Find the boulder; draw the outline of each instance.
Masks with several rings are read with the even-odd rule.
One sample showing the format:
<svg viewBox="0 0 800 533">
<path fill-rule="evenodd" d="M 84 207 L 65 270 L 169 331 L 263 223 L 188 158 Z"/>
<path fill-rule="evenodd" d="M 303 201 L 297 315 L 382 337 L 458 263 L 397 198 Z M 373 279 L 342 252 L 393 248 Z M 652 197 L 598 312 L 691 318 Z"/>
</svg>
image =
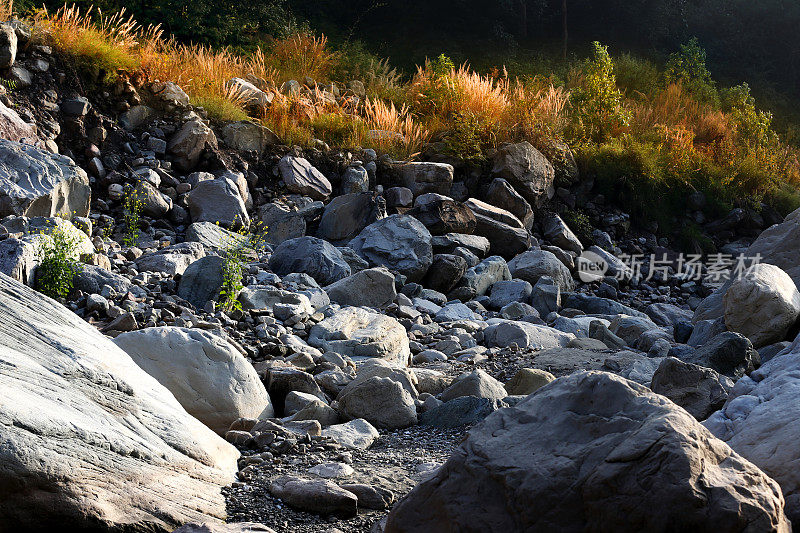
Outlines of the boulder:
<svg viewBox="0 0 800 533">
<path fill-rule="evenodd" d="M 697 419 L 702 421 L 723 406 L 733 385 L 731 380 L 711 369 L 684 362 L 673 357 L 668 357 L 663 360 L 654 374 L 650 386 L 651 390 L 656 393 L 665 396 L 686 410 Z"/>
<path fill-rule="evenodd" d="M 341 195 L 333 198 L 324 210 L 317 233 L 318 237 L 334 242 L 347 242 L 353 239 L 366 227 L 376 221 L 386 217 L 386 211 L 385 202 L 382 198 L 368 192 Z"/>
<path fill-rule="evenodd" d="M 529 143 L 525 141 L 517 144 L 509 144 L 500 148 L 495 155 L 493 173 L 498 176 L 507 179 L 524 198 L 533 205 L 538 206 L 545 200 L 553 197 L 555 190 L 553 185 L 555 170 L 546 157 Z"/>
<path fill-rule="evenodd" d="M 312 480 L 289 476 L 280 476 L 271 481 L 269 488 L 271 494 L 285 502 L 289 506 L 303 511 L 326 515 L 331 514 L 339 514 L 345 516 L 355 516 L 357 512 L 357 506 L 358 500 L 355 494 L 345 490 L 330 481 L 318 479 Z"/>
<path fill-rule="evenodd" d="M 496 282 L 492 285 L 488 305 L 491 309 L 500 309 L 511 303 L 518 302 L 529 302 L 533 289 L 529 282 L 522 280 L 505 280 Z"/>
<path fill-rule="evenodd" d="M 322 430 L 322 435 L 331 438 L 345 448 L 349 449 L 362 450 L 369 448 L 380 435 L 376 429 L 367 421 L 363 419 L 356 419 L 345 423 L 330 426 Z"/>
<path fill-rule="evenodd" d="M 683 309 L 672 304 L 664 303 L 654 303 L 647 306 L 645 310 L 646 314 L 659 326 L 674 326 L 682 322 L 690 322 L 693 315 L 691 311 Z"/>
<path fill-rule="evenodd" d="M 222 270 L 224 259 L 219 256 L 206 256 L 192 263 L 185 269 L 178 286 L 178 295 L 198 309 L 202 309 L 208 301 L 216 300 L 224 281 Z"/>
<path fill-rule="evenodd" d="M 290 316 L 295 315 L 306 317 L 315 312 L 308 295 L 267 286 L 243 287 L 238 297 L 244 311 L 271 309 L 276 316 L 283 314 Z"/>
<path fill-rule="evenodd" d="M 439 395 L 439 399 L 445 402 L 459 397 L 468 396 L 498 400 L 505 398 L 508 394 L 502 383 L 493 378 L 484 371 L 479 368 L 469 373 L 465 373 L 457 377 L 450 386 Z"/>
<path fill-rule="evenodd" d="M 395 429 L 408 427 L 417 423 L 417 415 L 413 397 L 403 388 L 402 384 L 389 378 L 383 378 L 374 376 L 353 387 L 348 386 L 337 398 L 340 413 L 348 418 L 355 419 L 363 418 L 375 426 L 380 428 Z"/>
<path fill-rule="evenodd" d="M 494 412 L 508 406 L 502 400 L 483 398 L 472 396 L 461 396 L 440 404 L 422 413 L 419 417 L 419 425 L 440 428 L 457 428 L 478 423 Z"/>
<path fill-rule="evenodd" d="M 356 166 L 350 166 L 346 169 L 342 178 L 342 183 L 341 188 L 342 194 L 361 193 L 369 192 L 369 175 L 367 171 L 363 166 L 358 165 Z"/>
<path fill-rule="evenodd" d="M 385 533 L 436 531 L 664 531 L 790 531 L 778 485 L 761 471 L 707 431 L 685 411 L 642 386 L 605 372 L 580 372 L 551 383 L 513 407 L 497 411 L 475 427 L 442 467 L 430 478 L 418 485 L 392 509 L 384 529 Z"/>
<path fill-rule="evenodd" d="M 237 151 L 245 152 L 250 151 L 254 152 L 260 155 L 269 147 L 280 143 L 280 140 L 276 134 L 269 129 L 262 125 L 252 121 L 241 121 L 228 124 L 222 129 L 222 138 L 225 144 Z"/>
<path fill-rule="evenodd" d="M 446 200 L 437 200 L 416 206 L 406 213 L 417 219 L 434 235 L 443 235 L 448 233 L 471 234 L 475 231 L 476 220 L 472 211 L 463 204 L 448 199 Z"/>
<path fill-rule="evenodd" d="M 541 276 L 548 276 L 557 283 L 562 292 L 568 292 L 574 289 L 575 283 L 569 270 L 555 255 L 550 252 L 542 250 L 530 250 L 515 256 L 508 264 L 508 268 L 513 278 L 525 280 L 535 285 Z"/>
<path fill-rule="evenodd" d="M 444 235 L 432 237 L 432 245 L 435 253 L 445 253 L 452 254 L 456 249 L 460 248 L 468 250 L 481 258 L 486 256 L 489 251 L 490 243 L 488 238 L 476 235 L 470 235 L 452 233 Z"/>
<path fill-rule="evenodd" d="M 458 284 L 467 271 L 467 263 L 465 259 L 459 256 L 447 254 L 437 254 L 433 256 L 433 261 L 422 283 L 427 288 L 446 294 Z"/>
<path fill-rule="evenodd" d="M 258 115 L 263 114 L 271 105 L 275 95 L 261 90 L 254 84 L 244 79 L 236 77 L 231 79 L 226 83 L 226 87 L 237 95 L 248 109 Z"/>
<path fill-rule="evenodd" d="M 487 192 L 486 197 L 487 203 L 505 210 L 511 213 L 522 222 L 526 230 L 532 230 L 534 219 L 534 213 L 529 203 L 520 195 L 514 189 L 508 181 L 502 178 L 497 178 L 492 181 Z"/>
<path fill-rule="evenodd" d="M 309 334 L 308 343 L 324 352 L 331 351 L 357 359 L 372 358 L 380 358 L 399 366 L 407 366 L 411 354 L 406 329 L 394 318 L 361 308 L 353 307 L 344 307 L 328 318 L 313 326 Z"/>
<path fill-rule="evenodd" d="M 786 513 L 795 525 L 800 523 L 800 448 L 797 444 L 800 439 L 800 404 L 797 400 L 800 390 L 800 342 L 796 338 L 791 346 L 781 354 L 772 359 L 750 375 L 742 378 L 737 382 L 723 408 L 710 416 L 704 424 L 711 432 L 748 460 L 752 462 L 780 484 L 786 499 Z"/>
<path fill-rule="evenodd" d="M 16 58 L 18 41 L 15 29 L 9 24 L 0 24 L 0 69 L 8 69 L 13 66 Z"/>
<path fill-rule="evenodd" d="M 545 218 L 542 223 L 542 229 L 545 239 L 557 246 L 565 250 L 580 254 L 583 250 L 583 246 L 578 238 L 569 228 L 559 215 L 553 213 Z"/>
<path fill-rule="evenodd" d="M 497 282 L 511 280 L 511 275 L 506 261 L 501 256 L 492 256 L 485 259 L 475 266 L 467 270 L 460 283 L 461 287 L 465 288 L 469 294 L 469 298 L 485 295 L 488 290 Z"/>
<path fill-rule="evenodd" d="M 394 276 L 387 270 L 381 267 L 364 270 L 325 287 L 325 290 L 332 301 L 344 306 L 362 306 L 380 308 L 391 304 L 397 296 Z"/>
<path fill-rule="evenodd" d="M 604 298 L 592 295 L 576 293 L 572 293 L 563 296 L 562 306 L 580 310 L 588 314 L 599 315 L 623 315 L 647 320 L 648 323 L 653 325 L 648 327 L 656 327 L 657 324 L 650 320 L 648 315 L 609 298 Z"/>
<path fill-rule="evenodd" d="M 712 338 L 709 342 L 698 348 L 688 356 L 687 362 L 713 369 L 727 376 L 737 379 L 759 367 L 761 363 L 759 354 L 748 339 L 742 335 L 734 332 L 724 332 Z"/>
<path fill-rule="evenodd" d="M 265 237 L 266 242 L 273 245 L 277 245 L 287 240 L 305 236 L 307 227 L 306 219 L 297 211 L 293 211 L 289 207 L 276 203 L 269 203 L 262 205 L 259 209 L 259 219 L 266 228 Z"/>
<path fill-rule="evenodd" d="M 556 379 L 551 373 L 543 370 L 531 368 L 520 368 L 514 375 L 504 386 L 508 395 L 528 395 L 533 393 Z"/>
<path fill-rule="evenodd" d="M 22 239 L 12 238 L 8 238 L 0 241 L 0 272 L 28 286 L 35 287 L 36 277 L 36 271 L 40 263 L 39 258 L 37 241 L 43 238 L 40 236 L 29 236 Z"/>
<path fill-rule="evenodd" d="M 350 241 L 349 246 L 373 266 L 385 266 L 406 276 L 408 281 L 416 282 L 422 279 L 432 263 L 433 257 L 430 233 L 425 226 L 413 217 L 406 215 L 393 215 L 368 225 L 356 238 Z"/>
<path fill-rule="evenodd" d="M 163 248 L 153 253 L 143 255 L 136 260 L 136 264 L 137 270 L 141 271 L 160 272 L 172 276 L 183 274 L 188 266 L 197 260 L 205 256 L 205 252 L 204 248 L 200 243 L 194 242 L 184 242 Z"/>
<path fill-rule="evenodd" d="M 788 331 L 795 323 L 800 315 L 800 293 L 791 277 L 777 266 L 762 263 L 755 265 L 742 277 L 733 281 L 723 297 L 724 317 L 728 330 L 743 334 L 758 348 L 784 340 Z"/>
<path fill-rule="evenodd" d="M 0 422 L 0 486 L 5 487 L 0 514 L 0 531 L 35 531 L 65 527 L 89 531 L 168 532 L 189 521 L 221 522 L 225 517 L 225 499 L 219 488 L 234 481 L 239 452 L 186 412 L 170 392 L 134 363 L 130 356 L 70 310 L 0 274 Z"/>
<path fill-rule="evenodd" d="M 147 181 L 140 181 L 136 186 L 133 193 L 141 206 L 141 212 L 146 215 L 153 218 L 162 218 L 173 208 L 172 200 Z"/>
<path fill-rule="evenodd" d="M 167 148 L 167 152 L 173 157 L 175 165 L 181 170 L 188 172 L 192 170 L 198 163 L 207 146 L 212 148 L 216 148 L 217 142 L 216 137 L 212 129 L 200 119 L 196 118 L 185 122 L 181 128 L 170 138 Z"/>
<path fill-rule="evenodd" d="M 332 192 L 332 187 L 327 178 L 304 158 L 287 155 L 280 160 L 278 167 L 282 178 L 288 190 L 291 192 L 308 196 L 316 200 L 325 200 Z"/>
<path fill-rule="evenodd" d="M 453 181 L 454 169 L 451 165 L 442 163 L 418 162 L 404 162 L 394 165 L 394 171 L 398 174 L 399 182 L 401 185 L 411 190 L 415 197 L 428 193 L 436 193 L 444 195 L 449 194 Z"/>
<path fill-rule="evenodd" d="M 114 338 L 114 343 L 128 354 L 136 364 L 168 389 L 189 414 L 195 417 L 218 434 L 225 435 L 233 422 L 239 418 L 268 418 L 274 416 L 274 411 L 267 393 L 252 365 L 230 344 L 224 339 L 206 331 L 174 327 L 155 327 L 122 334 Z"/>
<path fill-rule="evenodd" d="M 24 121 L 15 110 L 8 107 L 0 101 L 0 138 L 8 140 L 36 146 L 41 142 L 37 136 L 37 129 L 35 124 L 31 124 Z M 3 34 L 0 30 L 0 40 Z"/>
<path fill-rule="evenodd" d="M 318 238 L 306 236 L 285 241 L 276 247 L 269 261 L 270 269 L 281 277 L 291 273 L 306 273 L 321 285 L 328 285 L 347 277 L 351 274 L 350 268 L 339 250 L 328 242 Z"/>
<path fill-rule="evenodd" d="M 235 245 L 246 243 L 246 237 L 234 232 L 225 229 L 211 222 L 196 222 L 187 227 L 185 240 L 191 242 L 198 242 L 203 245 L 206 250 L 220 251 Z"/>
<path fill-rule="evenodd" d="M 58 216 L 69 219 L 75 216 L 88 217 L 91 191 L 87 174 L 68 157 L 41 150 L 32 146 L 0 138 L 0 218 L 10 215 L 39 216 L 49 217 Z"/>
<path fill-rule="evenodd" d="M 523 349 L 541 350 L 560 347 L 565 348 L 576 337 L 572 334 L 564 333 L 549 327 L 526 322 L 502 320 L 484 329 L 484 337 L 487 347 L 507 347 L 514 344 Z"/>
<path fill-rule="evenodd" d="M 193 222 L 207 222 L 218 223 L 225 228 L 234 227 L 249 226 L 250 220 L 246 207 L 238 186 L 233 180 L 226 178 L 219 178 L 212 180 L 202 181 L 186 195 L 186 201 Z"/>
</svg>

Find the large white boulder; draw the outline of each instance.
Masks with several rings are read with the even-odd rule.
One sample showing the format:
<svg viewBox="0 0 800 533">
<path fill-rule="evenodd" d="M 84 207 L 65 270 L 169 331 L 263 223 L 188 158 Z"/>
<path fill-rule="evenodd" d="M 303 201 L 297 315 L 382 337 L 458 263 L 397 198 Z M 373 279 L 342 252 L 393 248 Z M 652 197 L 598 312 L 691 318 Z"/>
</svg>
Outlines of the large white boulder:
<svg viewBox="0 0 800 533">
<path fill-rule="evenodd" d="M 743 277 L 733 281 L 724 295 L 723 300 L 725 322 L 728 330 L 740 333 L 749 338 L 756 348 L 783 341 L 788 331 L 794 324 L 800 314 L 800 293 L 791 277 L 778 267 L 770 264 L 757 264 Z"/>
<path fill-rule="evenodd" d="M 223 338 L 202 330 L 175 327 L 154 327 L 122 334 L 114 338 L 114 343 L 130 355 L 139 366 L 168 389 L 188 412 L 217 433 L 223 435 L 237 418 L 268 418 L 274 416 L 274 411 L 268 394 L 253 366 L 229 343 Z"/>
<path fill-rule="evenodd" d="M 786 499 L 786 513 L 795 524 L 800 523 L 800 438 L 800 336 L 790 347 L 747 376 L 743 377 L 737 381 L 724 407 L 710 416 L 704 423 L 707 428 L 741 455 L 755 464 L 779 483 Z"/>
<path fill-rule="evenodd" d="M 3 489 L 0 510 L 0 531 L 41 530 L 63 528 L 65 524 L 78 530 L 110 530 L 140 532 L 167 532 L 188 521 L 219 521 L 225 518 L 225 501 L 219 488 L 232 482 L 237 469 L 238 451 L 186 412 L 173 395 L 112 342 L 67 309 L 2 274 L 0 279 L 0 485 Z"/>
</svg>

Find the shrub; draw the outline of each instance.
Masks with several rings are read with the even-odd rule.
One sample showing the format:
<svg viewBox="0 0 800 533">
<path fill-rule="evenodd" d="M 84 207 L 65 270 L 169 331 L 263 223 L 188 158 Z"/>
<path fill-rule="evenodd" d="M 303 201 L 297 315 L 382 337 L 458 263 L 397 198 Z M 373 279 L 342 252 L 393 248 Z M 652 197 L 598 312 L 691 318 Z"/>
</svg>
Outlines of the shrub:
<svg viewBox="0 0 800 533">
<path fill-rule="evenodd" d="M 353 148 L 361 146 L 362 142 L 366 135 L 366 127 L 363 121 L 357 116 L 341 113 L 319 114 L 311 120 L 311 127 L 316 137 L 332 145 L 336 146 Z"/>
<path fill-rule="evenodd" d="M 36 278 L 36 286 L 38 291 L 54 299 L 63 299 L 68 295 L 74 284 L 74 277 L 81 269 L 80 263 L 75 259 L 79 242 L 77 236 L 70 234 L 62 225 L 56 225 L 49 234 L 41 233 L 37 245 L 37 257 L 39 262 Z"/>
<path fill-rule="evenodd" d="M 239 293 L 242 289 L 243 273 L 248 261 L 248 255 L 260 252 L 264 246 L 267 227 L 257 223 L 252 229 L 242 228 L 229 237 L 222 251 L 223 264 L 222 268 L 223 282 L 219 295 L 219 304 L 223 311 L 229 312 L 235 309 L 241 310 L 241 304 L 238 299 Z"/>
<path fill-rule="evenodd" d="M 629 54 L 625 53 L 616 58 L 614 62 L 614 67 L 617 85 L 625 92 L 626 97 L 632 98 L 636 98 L 640 95 L 645 97 L 654 95 L 661 89 L 661 75 L 656 65 L 651 61 L 635 57 Z"/>
<path fill-rule="evenodd" d="M 706 53 L 696 38 L 692 38 L 687 44 L 681 45 L 680 51 L 672 54 L 666 64 L 665 69 L 665 78 L 668 83 L 680 83 L 685 87 L 700 101 L 718 105 L 719 97 L 714 80 L 711 78 L 711 74 L 706 67 Z"/>
<path fill-rule="evenodd" d="M 318 37 L 308 33 L 298 33 L 285 39 L 275 42 L 271 51 L 271 58 L 273 65 L 281 74 L 281 81 L 292 79 L 302 82 L 305 77 L 309 77 L 318 82 L 327 80 L 337 63 L 337 55 L 327 49 L 327 38 L 323 35 Z"/>
<path fill-rule="evenodd" d="M 628 111 L 622 106 L 623 96 L 616 84 L 613 62 L 606 47 L 597 42 L 593 42 L 593 58 L 585 64 L 580 85 L 573 90 L 571 100 L 574 107 L 574 122 L 571 134 L 573 140 L 580 143 L 585 141 L 602 142 L 614 137 L 628 124 L 630 117 Z"/>
<path fill-rule="evenodd" d="M 123 237 L 123 242 L 127 247 L 132 247 L 138 245 L 139 233 L 139 224 L 140 216 L 143 205 L 143 199 L 138 189 L 132 186 L 127 185 L 123 202 L 123 213 L 125 229 L 125 234 Z"/>
</svg>

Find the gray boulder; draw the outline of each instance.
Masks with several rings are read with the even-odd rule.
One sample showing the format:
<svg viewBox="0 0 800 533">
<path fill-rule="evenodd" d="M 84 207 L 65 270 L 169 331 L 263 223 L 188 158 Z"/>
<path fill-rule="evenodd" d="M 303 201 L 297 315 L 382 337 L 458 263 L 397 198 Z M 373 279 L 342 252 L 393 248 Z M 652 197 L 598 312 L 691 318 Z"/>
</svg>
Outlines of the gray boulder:
<svg viewBox="0 0 800 533">
<path fill-rule="evenodd" d="M 75 216 L 88 217 L 91 191 L 87 174 L 68 157 L 44 151 L 34 147 L 0 138 L 0 218 L 10 215 L 39 216 L 49 217 L 58 216 L 69 219 Z"/>
<path fill-rule="evenodd" d="M 508 181 L 502 178 L 497 178 L 492 181 L 486 195 L 487 202 L 511 213 L 520 220 L 525 228 L 530 231 L 532 229 L 534 221 L 534 213 L 529 203 L 520 195 L 514 189 Z"/>
<path fill-rule="evenodd" d="M 548 276 L 558 284 L 561 291 L 566 292 L 573 290 L 575 283 L 569 270 L 555 255 L 550 252 L 542 250 L 529 250 L 513 258 L 508 264 L 509 271 L 514 278 L 525 280 L 534 285 L 543 276 Z"/>
<path fill-rule="evenodd" d="M 293 211 L 289 207 L 276 203 L 269 203 L 262 205 L 259 209 L 259 220 L 267 227 L 265 241 L 276 246 L 287 240 L 305 236 L 307 226 L 305 218 L 297 211 Z"/>
<path fill-rule="evenodd" d="M 218 223 L 224 227 L 232 227 L 249 226 L 250 220 L 245 204 L 240 192 L 238 185 L 228 178 L 216 178 L 218 179 L 201 181 L 197 186 L 188 193 L 186 199 L 190 214 L 193 222 L 207 222 Z"/>
<path fill-rule="evenodd" d="M 533 205 L 540 205 L 542 201 L 553 197 L 555 190 L 553 185 L 555 170 L 546 157 L 529 143 L 525 141 L 520 143 L 506 145 L 500 148 L 495 156 L 494 161 L 493 173 L 500 177 L 507 179 L 522 196 Z"/>
<path fill-rule="evenodd" d="M 222 129 L 222 138 L 226 145 L 238 151 L 250 151 L 255 152 L 260 155 L 269 147 L 280 143 L 280 140 L 274 132 L 260 124 L 250 121 L 241 121 L 228 124 Z"/>
<path fill-rule="evenodd" d="M 453 182 L 454 169 L 451 165 L 442 163 L 416 162 L 404 162 L 394 165 L 394 171 L 398 174 L 399 182 L 401 185 L 411 190 L 415 197 L 428 193 L 436 193 L 444 195 L 448 195 Z"/>
<path fill-rule="evenodd" d="M 178 286 L 178 295 L 193 305 L 196 309 L 202 309 L 208 301 L 216 300 L 224 281 L 222 270 L 224 259 L 219 256 L 206 256 L 192 263 L 185 269 Z"/>
<path fill-rule="evenodd" d="M 318 237 L 334 242 L 350 241 L 355 237 L 366 227 L 376 221 L 386 217 L 385 201 L 372 193 L 353 193 L 335 197 L 325 208 L 317 233 Z"/>
<path fill-rule="evenodd" d="M 748 339 L 742 335 L 734 332 L 724 332 L 714 337 L 706 344 L 698 348 L 690 355 L 687 361 L 704 367 L 711 368 L 731 378 L 737 379 L 759 367 L 761 363 L 759 354 Z"/>
<path fill-rule="evenodd" d="M 143 255 L 136 260 L 136 266 L 139 271 L 161 272 L 173 276 L 184 273 L 187 267 L 197 260 L 205 256 L 205 252 L 204 248 L 200 243 L 194 242 L 184 242 L 163 248 L 153 253 Z"/>
<path fill-rule="evenodd" d="M 207 146 L 212 148 L 216 147 L 217 143 L 216 137 L 212 129 L 199 118 L 195 118 L 184 123 L 183 125 L 169 140 L 167 148 L 167 152 L 173 157 L 175 165 L 181 170 L 188 172 L 192 170 L 198 163 Z"/>
<path fill-rule="evenodd" d="M 704 420 L 723 406 L 733 385 L 731 380 L 711 369 L 684 362 L 673 357 L 668 357 L 663 360 L 654 374 L 650 386 L 651 390 L 668 398 L 685 409 L 698 420 Z"/>
<path fill-rule="evenodd" d="M 418 485 L 392 509 L 384 529 L 385 533 L 436 531 L 490 532 L 513 531 L 668 531 L 677 530 L 713 532 L 724 530 L 789 532 L 790 526 L 784 514 L 782 498 L 777 484 L 707 431 L 685 411 L 642 386 L 607 373 L 580 372 L 551 383 L 513 407 L 501 409 L 476 426 L 434 476 Z"/>
<path fill-rule="evenodd" d="M 397 295 L 394 276 L 384 268 L 374 268 L 364 270 L 342 279 L 324 288 L 331 301 L 346 306 L 362 306 L 378 308 L 391 304 Z"/>
<path fill-rule="evenodd" d="M 286 185 L 287 189 L 291 192 L 308 196 L 316 200 L 325 200 L 332 192 L 332 186 L 326 177 L 310 163 L 306 159 L 288 155 L 280 160 L 278 167 L 282 178 Z"/>
<path fill-rule="evenodd" d="M 306 236 L 285 241 L 276 247 L 269 261 L 270 269 L 281 277 L 291 273 L 306 273 L 321 285 L 328 285 L 347 277 L 351 274 L 350 267 L 338 249 L 322 239 Z"/>
<path fill-rule="evenodd" d="M 357 237 L 350 241 L 349 246 L 373 266 L 385 266 L 406 276 L 409 281 L 416 282 L 421 280 L 432 263 L 433 257 L 430 232 L 416 218 L 405 215 L 393 215 L 367 226 Z"/>
<path fill-rule="evenodd" d="M 417 424 L 417 415 L 413 397 L 403 387 L 400 383 L 389 378 L 383 378 L 375 376 L 353 387 L 346 388 L 337 398 L 340 413 L 348 418 L 355 419 L 363 418 L 378 428 L 396 429 L 406 427 Z"/>
<path fill-rule="evenodd" d="M 583 250 L 583 246 L 578 238 L 570 229 L 558 214 L 551 214 L 545 218 L 542 224 L 542 230 L 546 239 L 555 245 L 565 250 L 580 254 Z"/>
</svg>

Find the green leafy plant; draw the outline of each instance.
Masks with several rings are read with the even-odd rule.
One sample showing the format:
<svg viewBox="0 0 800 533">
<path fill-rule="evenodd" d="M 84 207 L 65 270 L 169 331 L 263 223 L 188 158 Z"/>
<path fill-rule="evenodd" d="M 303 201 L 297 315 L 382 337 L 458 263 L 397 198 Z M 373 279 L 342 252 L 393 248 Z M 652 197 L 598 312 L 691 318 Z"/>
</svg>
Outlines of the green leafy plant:
<svg viewBox="0 0 800 533">
<path fill-rule="evenodd" d="M 586 63 L 581 84 L 572 91 L 571 100 L 575 110 L 572 134 L 576 141 L 587 141 L 602 142 L 609 139 L 628 124 L 631 115 L 623 106 L 623 95 L 617 86 L 614 71 L 614 64 L 606 46 L 593 42 L 593 59 Z"/>
<path fill-rule="evenodd" d="M 242 306 L 238 299 L 239 292 L 244 288 L 242 283 L 244 270 L 248 262 L 248 256 L 253 253 L 257 253 L 263 249 L 265 243 L 267 227 L 259 222 L 248 229 L 242 228 L 235 232 L 228 234 L 222 254 L 223 261 L 222 268 L 223 281 L 218 300 L 220 308 L 224 311 L 229 312 L 235 310 L 241 310 Z"/>
<path fill-rule="evenodd" d="M 127 247 L 132 247 L 138 245 L 139 231 L 139 224 L 140 216 L 143 205 L 142 193 L 139 189 L 128 185 L 126 189 L 123 202 L 123 212 L 125 228 L 125 234 L 123 238 L 123 242 Z"/>
<path fill-rule="evenodd" d="M 79 242 L 78 237 L 67 230 L 65 226 L 58 225 L 48 234 L 41 232 L 37 245 L 37 257 L 40 264 L 37 270 L 36 285 L 38 291 L 54 299 L 63 299 L 68 295 L 74 284 L 74 277 L 82 268 L 81 264 L 75 259 Z"/>
<path fill-rule="evenodd" d="M 718 104 L 719 97 L 714 80 L 706 66 L 706 52 L 700 45 L 697 38 L 693 38 L 686 44 L 681 46 L 679 51 L 671 55 L 665 67 L 665 78 L 668 83 L 680 83 L 692 93 L 698 100 L 709 103 Z"/>
</svg>

